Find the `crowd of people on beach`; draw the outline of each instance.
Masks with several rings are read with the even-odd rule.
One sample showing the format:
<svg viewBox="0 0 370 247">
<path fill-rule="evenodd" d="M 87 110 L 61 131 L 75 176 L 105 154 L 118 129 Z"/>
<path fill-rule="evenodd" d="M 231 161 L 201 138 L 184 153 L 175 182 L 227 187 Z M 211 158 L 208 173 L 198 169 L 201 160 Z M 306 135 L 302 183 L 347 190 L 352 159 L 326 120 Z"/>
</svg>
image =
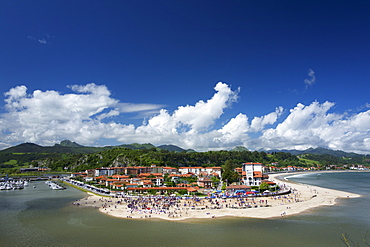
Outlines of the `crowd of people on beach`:
<svg viewBox="0 0 370 247">
<path fill-rule="evenodd" d="M 274 205 L 284 205 L 301 201 L 300 193 L 292 189 L 292 193 L 285 195 L 265 197 L 226 197 L 221 195 L 209 197 L 179 197 L 173 196 L 151 195 L 130 196 L 124 195 L 117 196 L 114 198 L 101 197 L 97 200 L 92 201 L 87 198 L 76 201 L 72 204 L 79 206 L 82 205 L 98 207 L 104 212 L 108 214 L 113 211 L 119 211 L 127 218 L 151 218 L 160 215 L 162 219 L 163 217 L 172 218 L 180 218 L 189 217 L 194 212 L 202 210 L 211 216 L 214 210 L 227 209 L 243 209 L 265 207 L 270 207 Z"/>
</svg>

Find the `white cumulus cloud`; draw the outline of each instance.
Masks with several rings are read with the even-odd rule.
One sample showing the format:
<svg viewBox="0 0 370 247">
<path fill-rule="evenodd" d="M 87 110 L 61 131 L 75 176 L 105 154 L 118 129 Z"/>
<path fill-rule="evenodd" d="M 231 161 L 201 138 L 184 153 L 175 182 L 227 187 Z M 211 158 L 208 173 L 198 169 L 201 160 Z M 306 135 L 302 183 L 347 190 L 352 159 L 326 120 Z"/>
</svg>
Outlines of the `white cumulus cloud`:
<svg viewBox="0 0 370 247">
<path fill-rule="evenodd" d="M 370 129 L 370 111 L 362 112 L 349 116 L 345 114 L 336 114 L 328 112 L 335 104 L 331 102 L 325 102 L 321 104 L 317 102 L 314 102 L 309 105 L 298 104 L 295 108 L 291 109 L 289 114 L 284 121 L 278 124 L 276 128 L 265 130 L 259 141 L 260 147 L 272 149 L 298 149 L 303 150 L 308 148 L 317 146 L 326 147 L 336 150 L 342 150 L 363 153 L 367 153 L 370 151 L 369 147 Z"/>
<path fill-rule="evenodd" d="M 1 128 L 0 126 L 2 140 L 9 142 L 34 142 L 40 144 L 52 144 L 63 139 L 69 139 L 81 142 L 83 144 L 92 144 L 100 138 L 104 137 L 111 126 L 103 123 L 100 120 L 121 114 L 119 109 L 126 109 L 120 105 L 118 100 L 111 98 L 109 90 L 104 86 L 100 86 L 93 83 L 85 85 L 77 85 L 69 86 L 75 93 L 63 94 L 53 90 L 45 91 L 36 90 L 31 94 L 27 94 L 27 88 L 24 86 L 19 86 L 11 89 L 4 94 L 6 103 L 5 108 L 8 112 L 1 115 Z M 143 111 L 147 109 L 153 110 L 155 107 L 148 105 L 145 107 L 140 107 L 136 111 Z M 134 107 L 133 103 L 127 108 Z"/>
<path fill-rule="evenodd" d="M 27 93 L 27 86 L 17 86 L 5 93 L 5 108 L 7 112 L 0 115 L 0 149 L 23 142 L 31 142 L 43 145 L 52 145 L 64 139 L 69 139 L 84 145 L 91 145 L 98 144 L 101 139 L 111 139 L 117 142 L 130 143 L 174 144 L 184 148 L 191 148 L 199 151 L 227 149 L 242 145 L 251 150 L 264 149 L 304 149 L 318 146 L 362 153 L 370 153 L 370 110 L 350 115 L 346 113 L 340 114 L 331 112 L 335 104 L 329 101 L 321 103 L 315 101 L 308 105 L 299 103 L 292 109 L 284 109 L 280 106 L 264 116 L 254 116 L 250 121 L 246 113 L 239 113 L 227 121 L 223 126 L 216 128 L 218 120 L 238 97 L 239 89 L 233 91 L 230 86 L 219 81 L 214 88 L 215 92 L 212 97 L 183 106 L 179 106 L 172 113 L 157 104 L 137 104 L 125 103 L 113 98 L 107 86 L 91 83 L 84 85 L 73 85 L 69 87 L 73 93 L 63 94 L 53 90 L 44 91 L 38 90 Z M 120 123 L 117 117 L 133 112 L 137 113 L 148 112 L 157 112 L 140 125 Z"/>
</svg>

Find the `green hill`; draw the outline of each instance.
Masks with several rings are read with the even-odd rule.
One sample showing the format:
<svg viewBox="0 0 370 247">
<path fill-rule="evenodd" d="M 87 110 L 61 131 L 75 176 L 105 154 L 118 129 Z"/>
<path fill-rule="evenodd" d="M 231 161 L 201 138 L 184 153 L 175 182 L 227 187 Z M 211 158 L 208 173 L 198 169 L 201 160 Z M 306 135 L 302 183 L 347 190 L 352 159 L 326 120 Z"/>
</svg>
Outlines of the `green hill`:
<svg viewBox="0 0 370 247">
<path fill-rule="evenodd" d="M 350 158 L 361 157 L 364 155 L 354 153 L 352 152 L 350 153 L 339 150 L 333 150 L 325 148 L 319 147 L 315 148 L 311 148 L 304 150 L 270 150 L 267 152 L 272 153 L 280 152 L 289 153 L 295 155 L 312 154 L 317 155 L 321 155 L 325 154 L 337 157 L 343 157 Z"/>
<path fill-rule="evenodd" d="M 171 151 L 177 152 L 181 152 L 186 151 L 186 150 L 174 145 L 161 145 L 157 147 L 159 148 L 159 149 Z"/>
</svg>

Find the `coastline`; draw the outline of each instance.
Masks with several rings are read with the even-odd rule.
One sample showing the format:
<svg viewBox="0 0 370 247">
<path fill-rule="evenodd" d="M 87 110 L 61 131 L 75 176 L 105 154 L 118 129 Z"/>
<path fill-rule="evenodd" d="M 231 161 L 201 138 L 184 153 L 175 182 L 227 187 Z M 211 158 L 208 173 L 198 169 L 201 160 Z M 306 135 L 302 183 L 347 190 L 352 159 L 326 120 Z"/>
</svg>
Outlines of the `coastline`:
<svg viewBox="0 0 370 247">
<path fill-rule="evenodd" d="M 222 198 L 194 200 L 186 199 L 182 199 L 174 201 L 163 201 L 151 199 L 147 201 L 126 201 L 121 198 L 111 198 L 101 197 L 88 192 L 89 196 L 73 203 L 74 205 L 83 206 L 90 206 L 98 208 L 100 212 L 119 218 L 140 219 L 183 220 L 204 219 L 208 219 L 224 217 L 274 218 L 297 214 L 301 213 L 310 209 L 322 206 L 334 205 L 338 198 L 353 198 L 360 197 L 360 195 L 352 193 L 292 182 L 283 178 L 304 173 L 300 172 L 292 173 L 285 173 L 269 174 L 270 180 L 282 186 L 284 185 L 291 188 L 292 193 L 284 196 L 247 198 L 249 199 L 240 201 L 239 198 L 232 198 L 222 199 Z M 134 209 L 128 208 L 128 204 L 133 204 L 141 206 Z M 166 208 L 162 207 L 166 204 Z"/>
</svg>

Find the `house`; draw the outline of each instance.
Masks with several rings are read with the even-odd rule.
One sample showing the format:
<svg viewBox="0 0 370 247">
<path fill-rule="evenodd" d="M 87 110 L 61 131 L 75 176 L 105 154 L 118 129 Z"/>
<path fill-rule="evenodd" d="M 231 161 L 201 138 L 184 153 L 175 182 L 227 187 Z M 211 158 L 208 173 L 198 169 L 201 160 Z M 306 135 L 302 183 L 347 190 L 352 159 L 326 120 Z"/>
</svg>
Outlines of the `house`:
<svg viewBox="0 0 370 247">
<path fill-rule="evenodd" d="M 197 185 L 200 187 L 202 187 L 206 189 L 209 189 L 213 187 L 213 185 L 212 180 L 208 177 L 199 177 L 198 182 L 197 180 Z"/>
<path fill-rule="evenodd" d="M 163 167 L 163 174 L 176 174 L 177 173 L 177 169 L 172 167 Z"/>
<path fill-rule="evenodd" d="M 95 173 L 95 169 L 89 169 L 85 171 L 88 177 L 94 177 Z"/>
<path fill-rule="evenodd" d="M 113 167 L 110 169 L 113 169 L 113 174 L 124 174 L 124 167 Z"/>
<path fill-rule="evenodd" d="M 180 167 L 178 170 L 179 173 L 183 175 L 185 174 L 192 173 L 198 176 L 201 174 L 205 174 L 209 175 L 213 174 L 215 177 L 216 173 L 218 177 L 221 177 L 222 168 L 220 167 Z"/>
<path fill-rule="evenodd" d="M 158 176 L 154 178 L 151 178 L 151 182 L 157 187 L 158 187 L 162 186 L 164 181 L 164 177 L 160 176 Z"/>
<path fill-rule="evenodd" d="M 74 177 L 86 177 L 87 175 L 87 173 L 85 172 L 78 172 L 76 173 L 72 173 L 71 175 L 72 179 Z"/>
<path fill-rule="evenodd" d="M 116 179 L 106 179 L 105 182 L 105 186 L 107 187 L 111 186 L 114 182 L 120 181 Z"/>
<path fill-rule="evenodd" d="M 242 181 L 244 185 L 253 186 L 258 186 L 260 185 L 262 180 L 267 179 L 268 179 L 268 175 L 264 174 L 264 172 L 263 165 L 260 163 L 255 163 L 249 162 L 251 163 L 243 163 L 242 166 L 242 175 L 243 173 Z"/>
<path fill-rule="evenodd" d="M 221 178 L 222 170 L 222 168 L 220 167 L 206 167 L 206 169 L 205 169 L 208 174 L 209 175 L 216 176 L 216 173 L 218 177 Z"/>
<path fill-rule="evenodd" d="M 125 175 L 114 175 L 111 177 L 119 180 L 124 180 L 129 178 L 129 176 Z"/>
<path fill-rule="evenodd" d="M 163 167 L 157 167 L 156 165 L 152 165 L 151 168 L 151 173 L 163 173 L 164 171 L 163 172 Z"/>
</svg>

